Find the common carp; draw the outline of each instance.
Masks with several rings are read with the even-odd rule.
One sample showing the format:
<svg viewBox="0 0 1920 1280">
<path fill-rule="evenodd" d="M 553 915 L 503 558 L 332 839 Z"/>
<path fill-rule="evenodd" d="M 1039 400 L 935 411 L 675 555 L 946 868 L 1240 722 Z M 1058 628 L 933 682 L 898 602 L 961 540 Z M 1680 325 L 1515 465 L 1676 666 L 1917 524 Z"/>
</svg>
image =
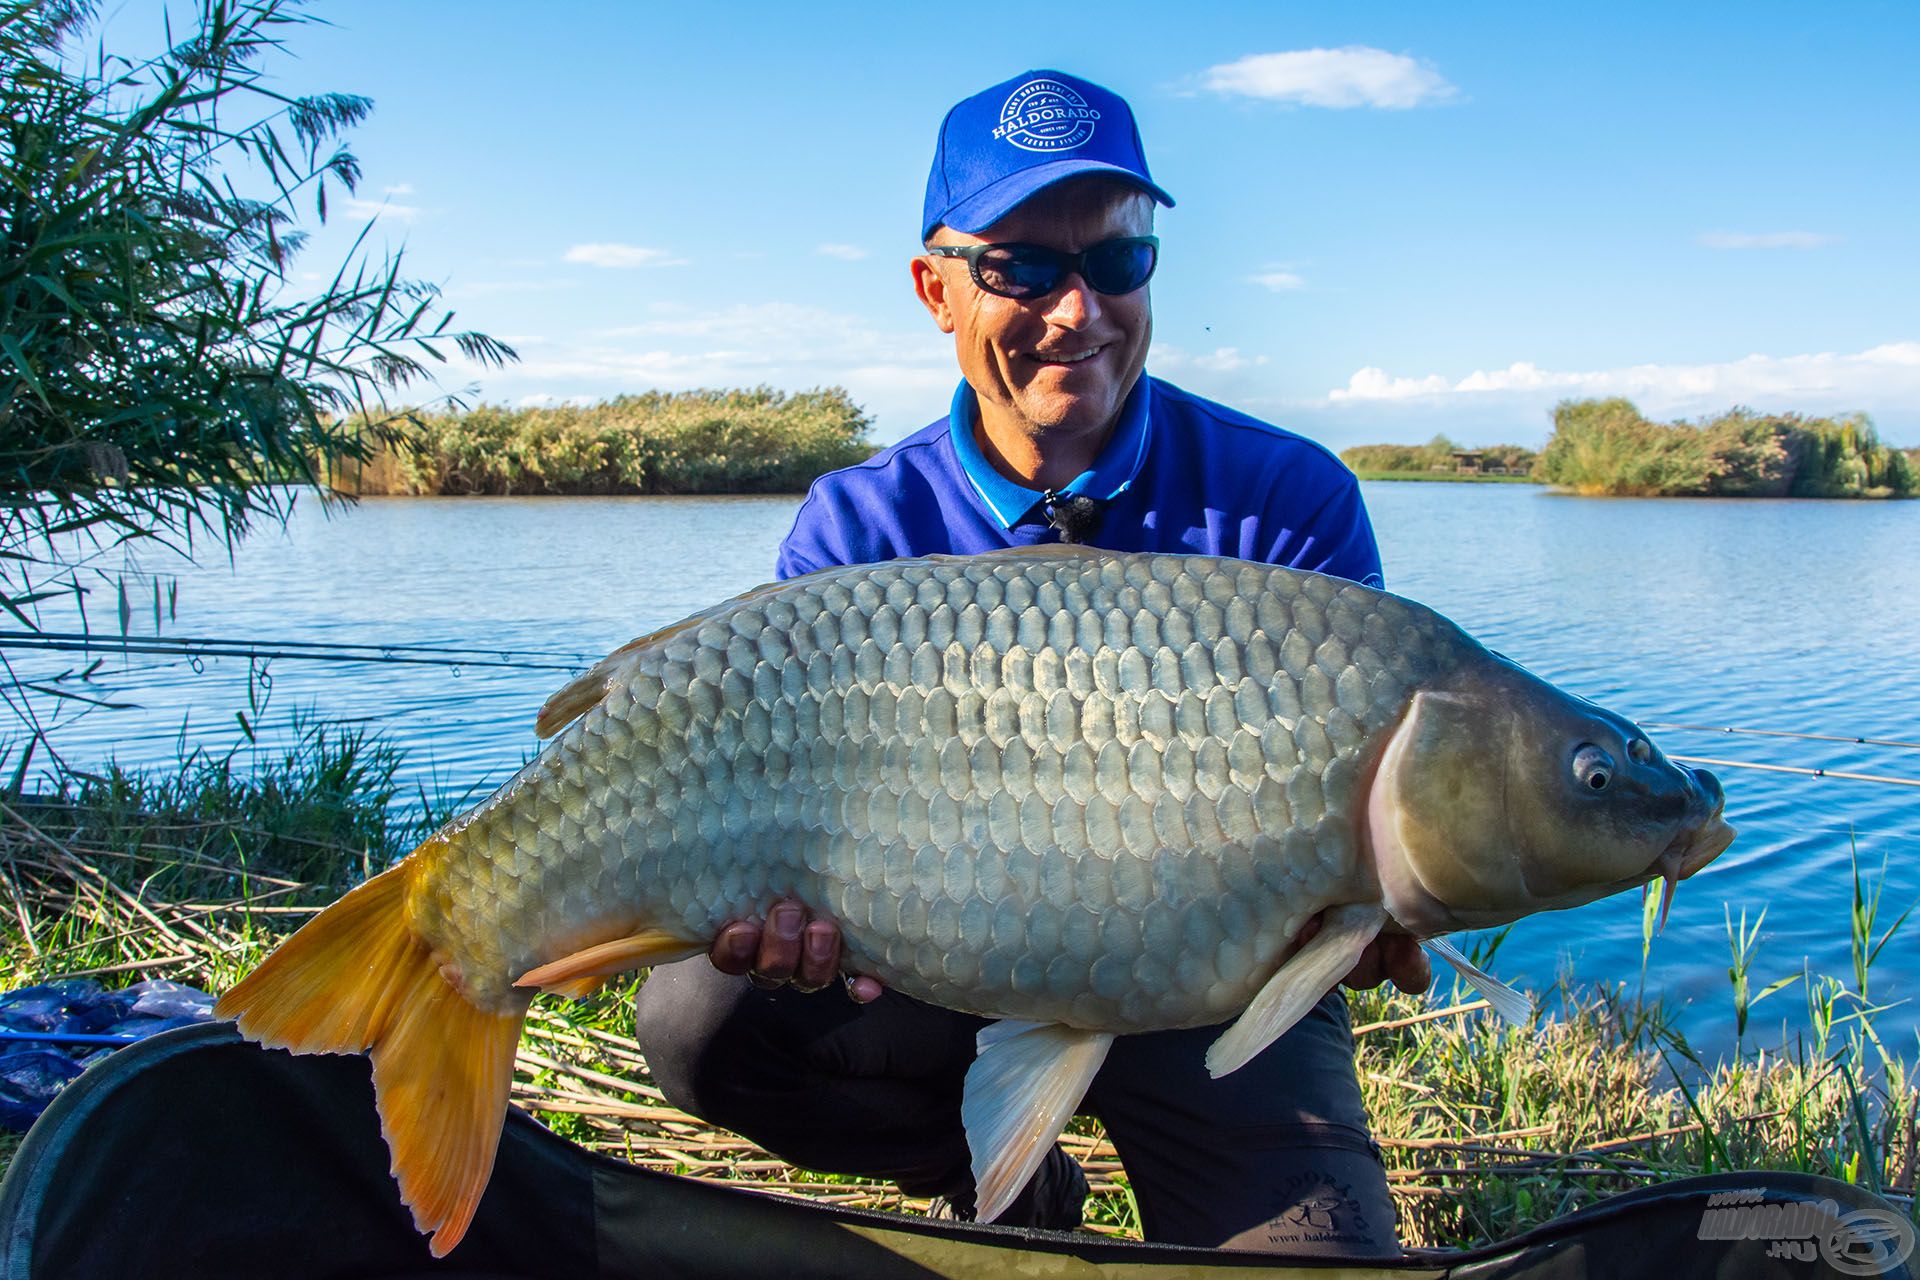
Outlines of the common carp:
<svg viewBox="0 0 1920 1280">
<path fill-rule="evenodd" d="M 250 1039 L 299 1053 L 366 1051 L 402 1197 L 440 1255 L 463 1235 L 491 1173 L 523 1016 L 537 991 L 582 996 L 615 973 L 702 953 L 723 925 L 794 897 L 842 927 L 846 967 L 924 1001 L 1003 1019 L 983 1032 L 962 1102 L 984 1221 L 1013 1197 L 1066 1122 L 1117 1034 L 1234 1021 L 1207 1054 L 1215 1076 L 1240 1067 L 1306 1013 L 1383 929 L 1428 939 L 1695 873 L 1732 840 L 1715 778 L 1669 762 L 1629 720 L 1553 688 L 1419 604 L 1338 578 L 1233 560 L 1048 545 L 968 558 L 939 556 L 833 569 L 763 587 L 622 647 L 548 700 L 536 729 L 559 737 L 492 796 L 309 922 L 218 1003 Z"/>
</svg>

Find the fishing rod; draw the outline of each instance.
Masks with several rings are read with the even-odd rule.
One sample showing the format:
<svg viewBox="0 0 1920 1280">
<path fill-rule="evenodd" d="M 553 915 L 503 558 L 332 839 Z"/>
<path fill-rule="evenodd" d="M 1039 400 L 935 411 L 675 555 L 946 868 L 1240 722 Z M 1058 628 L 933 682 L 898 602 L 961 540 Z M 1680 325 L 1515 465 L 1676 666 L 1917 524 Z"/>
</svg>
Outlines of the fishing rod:
<svg viewBox="0 0 1920 1280">
<path fill-rule="evenodd" d="M 1667 758 L 1681 763 L 1707 765 L 1726 768 L 1747 769 L 1785 773 L 1805 776 L 1870 782 L 1904 786 L 1920 787 L 1920 779 L 1880 775 L 1813 767 L 1806 767 L 1669 754 Z"/>
<path fill-rule="evenodd" d="M 598 661 L 598 657 L 533 650 L 489 650 L 443 646 L 282 641 L 249 641 L 212 638 L 126 638 L 107 640 L 83 634 L 0 631 L 0 648 L 65 652 L 175 656 L 199 659 L 229 657 L 260 661 L 322 661 L 418 665 L 442 667 L 485 667 L 576 672 Z M 574 659 L 566 662 L 519 661 L 513 654 Z"/>
<path fill-rule="evenodd" d="M 1641 726 L 1645 728 L 1706 732 L 1720 734 L 1766 736 L 1793 739 L 1891 747 L 1897 749 L 1920 750 L 1920 742 L 1857 736 L 1808 733 L 1770 729 L 1718 726 L 1672 722 L 1642 721 Z"/>
<path fill-rule="evenodd" d="M 49 651 L 100 652 L 185 657 L 195 662 L 208 658 L 231 657 L 259 661 L 320 661 L 419 665 L 449 668 L 478 667 L 577 672 L 599 660 L 597 656 L 536 649 L 485 650 L 469 647 L 404 644 L 307 641 L 249 641 L 218 638 L 124 638 L 109 641 L 86 633 L 0 631 L 0 647 Z M 1920 742 L 1869 737 L 1645 720 L 1644 728 L 1746 735 L 1920 750 Z M 1668 758 L 1685 763 L 1914 787 L 1920 787 L 1920 779 L 1814 767 L 1794 766 L 1672 754 Z M 534 657 L 572 659 L 564 662 L 525 661 Z"/>
</svg>

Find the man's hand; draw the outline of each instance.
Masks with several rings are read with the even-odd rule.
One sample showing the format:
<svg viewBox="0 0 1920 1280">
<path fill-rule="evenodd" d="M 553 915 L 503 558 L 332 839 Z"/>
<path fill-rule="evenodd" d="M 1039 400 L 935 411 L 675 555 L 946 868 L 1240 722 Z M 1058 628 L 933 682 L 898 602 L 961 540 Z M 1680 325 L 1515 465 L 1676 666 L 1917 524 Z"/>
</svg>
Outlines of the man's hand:
<svg viewBox="0 0 1920 1280">
<path fill-rule="evenodd" d="M 709 952 L 712 963 L 725 973 L 749 976 L 758 988 L 770 990 L 789 984 L 802 992 L 820 991 L 837 977 L 842 948 L 840 931 L 832 919 L 811 919 L 804 905 L 791 899 L 776 903 L 765 918 L 733 922 L 723 927 Z M 1381 935 L 1369 944 L 1342 984 L 1357 990 L 1374 989 L 1387 980 L 1409 995 L 1424 992 L 1432 983 L 1431 967 L 1417 940 L 1405 935 Z M 858 1004 L 878 999 L 884 988 L 877 979 L 858 975 L 848 981 L 849 996 Z M 1304 927 L 1295 945 L 1303 945 L 1321 930 L 1318 917 Z"/>
<path fill-rule="evenodd" d="M 1369 943 L 1352 969 L 1342 981 L 1342 985 L 1358 990 L 1371 990 L 1390 980 L 1402 992 L 1419 995 L 1432 985 L 1432 973 L 1428 960 L 1418 941 L 1410 936 L 1399 934 L 1381 934 Z M 1321 930 L 1321 919 L 1315 916 L 1302 930 L 1296 941 L 1296 947 L 1303 945 Z"/>
<path fill-rule="evenodd" d="M 817 992 L 835 980 L 839 973 L 842 944 L 838 925 L 830 919 L 810 919 L 804 904 L 794 900 L 782 900 L 770 909 L 765 919 L 738 920 L 723 927 L 709 950 L 711 962 L 724 973 L 749 976 L 756 987 L 767 991 L 789 984 L 801 992 Z M 869 1003 L 882 993 L 883 987 L 874 977 L 850 977 L 847 992 L 856 1003 Z"/>
</svg>

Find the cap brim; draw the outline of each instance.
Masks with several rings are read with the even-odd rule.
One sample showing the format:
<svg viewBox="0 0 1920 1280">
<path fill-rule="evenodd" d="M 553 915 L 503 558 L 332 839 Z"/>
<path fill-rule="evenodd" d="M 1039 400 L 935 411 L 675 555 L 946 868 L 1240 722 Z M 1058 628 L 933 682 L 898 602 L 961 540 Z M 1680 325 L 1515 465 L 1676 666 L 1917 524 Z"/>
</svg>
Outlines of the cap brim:
<svg viewBox="0 0 1920 1280">
<path fill-rule="evenodd" d="M 1037 193 L 1072 177 L 1092 173 L 1110 176 L 1147 193 L 1163 206 L 1173 207 L 1174 199 L 1160 187 L 1128 169 L 1100 161 L 1084 159 L 1064 159 L 1023 169 L 993 184 L 949 209 L 936 225 L 945 225 L 963 233 L 975 234 L 985 230 Z M 935 226 L 923 227 L 923 236 L 931 234 Z"/>
</svg>

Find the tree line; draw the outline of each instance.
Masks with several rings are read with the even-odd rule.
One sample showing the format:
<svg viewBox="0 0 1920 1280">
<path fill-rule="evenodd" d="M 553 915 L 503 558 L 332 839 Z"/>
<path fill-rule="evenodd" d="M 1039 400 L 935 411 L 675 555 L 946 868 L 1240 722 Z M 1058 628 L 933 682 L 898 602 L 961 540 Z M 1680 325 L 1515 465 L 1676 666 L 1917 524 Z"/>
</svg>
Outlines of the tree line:
<svg viewBox="0 0 1920 1280">
<path fill-rule="evenodd" d="M 1382 444 L 1353 446 L 1340 452 L 1341 460 L 1356 473 L 1408 473 L 1454 472 L 1456 467 L 1455 453 L 1472 452 L 1481 455 L 1481 465 L 1486 468 L 1501 468 L 1510 474 L 1526 475 L 1532 470 L 1537 453 L 1521 445 L 1499 444 L 1468 449 L 1444 434 L 1438 434 L 1423 445 Z"/>
<path fill-rule="evenodd" d="M 1792 413 L 1765 414 L 1740 406 L 1708 419 L 1662 423 L 1646 418 L 1630 400 L 1615 397 L 1562 401 L 1553 411 L 1553 432 L 1538 454 L 1518 445 L 1491 445 L 1468 450 L 1442 433 L 1422 445 L 1354 445 L 1339 454 L 1348 467 L 1363 476 L 1448 474 L 1456 471 L 1456 453 L 1478 453 L 1482 468 L 1500 468 L 1582 494 L 1616 496 L 1887 497 L 1920 496 L 1920 449 L 1901 450 L 1884 443 L 1867 414 L 1815 417 Z"/>
</svg>

